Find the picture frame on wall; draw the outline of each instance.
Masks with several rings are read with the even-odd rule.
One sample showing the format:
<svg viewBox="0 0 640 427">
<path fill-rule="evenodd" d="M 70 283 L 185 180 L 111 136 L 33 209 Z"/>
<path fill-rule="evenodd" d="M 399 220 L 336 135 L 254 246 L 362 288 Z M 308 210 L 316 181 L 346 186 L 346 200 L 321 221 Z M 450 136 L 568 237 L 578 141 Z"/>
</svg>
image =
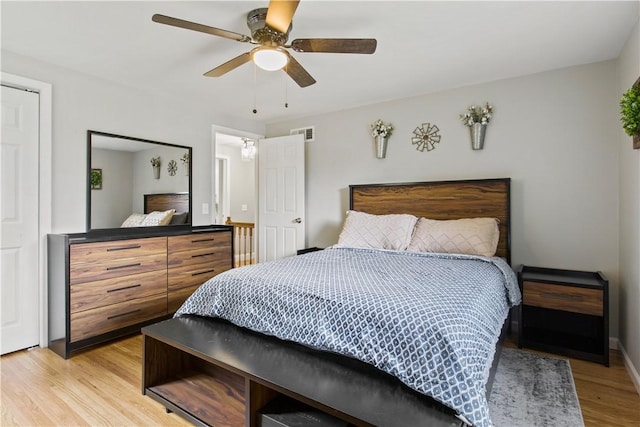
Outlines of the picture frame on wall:
<svg viewBox="0 0 640 427">
<path fill-rule="evenodd" d="M 98 168 L 92 168 L 91 171 L 90 181 L 90 185 L 92 190 L 101 190 L 102 188 L 103 175 L 102 174 L 102 169 Z"/>
</svg>

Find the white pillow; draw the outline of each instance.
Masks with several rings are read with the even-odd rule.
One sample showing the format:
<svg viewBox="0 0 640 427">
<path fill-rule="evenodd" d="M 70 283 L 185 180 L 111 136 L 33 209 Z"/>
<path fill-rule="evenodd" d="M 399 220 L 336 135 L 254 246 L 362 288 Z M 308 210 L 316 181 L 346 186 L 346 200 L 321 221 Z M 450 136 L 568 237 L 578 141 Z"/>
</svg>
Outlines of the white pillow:
<svg viewBox="0 0 640 427">
<path fill-rule="evenodd" d="M 373 215 L 362 212 L 349 210 L 346 214 L 346 218 L 336 246 L 341 247 L 369 248 L 378 249 L 405 250 L 410 242 L 414 227 L 418 218 L 412 215 L 406 214 Z"/>
<path fill-rule="evenodd" d="M 455 220 L 435 220 L 420 218 L 417 224 L 411 241 L 407 248 L 408 251 L 454 253 L 485 256 L 490 257 L 495 255 L 499 238 L 498 220 L 494 218 L 471 218 Z"/>
<path fill-rule="evenodd" d="M 151 226 L 166 225 L 170 223 L 172 217 L 175 212 L 175 209 L 171 209 L 166 211 L 154 211 L 148 214 L 140 226 Z"/>
<path fill-rule="evenodd" d="M 147 215 L 145 214 L 137 213 L 133 213 L 122 223 L 121 227 L 140 227 Z"/>
</svg>

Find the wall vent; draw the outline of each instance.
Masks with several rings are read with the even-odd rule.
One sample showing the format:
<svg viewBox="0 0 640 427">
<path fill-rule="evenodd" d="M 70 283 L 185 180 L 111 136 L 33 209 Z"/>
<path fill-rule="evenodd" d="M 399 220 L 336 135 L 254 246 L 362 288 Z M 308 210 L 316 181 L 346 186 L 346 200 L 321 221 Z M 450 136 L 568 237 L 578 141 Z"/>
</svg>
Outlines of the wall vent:
<svg viewBox="0 0 640 427">
<path fill-rule="evenodd" d="M 290 131 L 290 135 L 294 135 L 301 134 L 304 136 L 304 141 L 307 142 L 311 142 L 315 140 L 315 130 L 314 126 L 310 126 L 310 127 L 303 128 L 293 129 Z"/>
</svg>

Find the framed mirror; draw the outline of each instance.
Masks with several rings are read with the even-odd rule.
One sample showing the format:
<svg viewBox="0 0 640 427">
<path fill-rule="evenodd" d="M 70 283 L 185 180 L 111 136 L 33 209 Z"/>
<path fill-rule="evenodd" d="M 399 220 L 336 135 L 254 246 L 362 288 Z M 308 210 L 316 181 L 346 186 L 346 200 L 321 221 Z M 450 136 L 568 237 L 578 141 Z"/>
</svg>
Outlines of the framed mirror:
<svg viewBox="0 0 640 427">
<path fill-rule="evenodd" d="M 96 131 L 87 130 L 87 232 L 102 230 L 118 231 L 125 233 L 132 231 L 139 233 L 148 230 L 157 231 L 159 226 L 174 226 L 191 227 L 191 184 L 191 147 Z M 175 211 L 169 218 L 161 213 L 171 210 Z"/>
</svg>

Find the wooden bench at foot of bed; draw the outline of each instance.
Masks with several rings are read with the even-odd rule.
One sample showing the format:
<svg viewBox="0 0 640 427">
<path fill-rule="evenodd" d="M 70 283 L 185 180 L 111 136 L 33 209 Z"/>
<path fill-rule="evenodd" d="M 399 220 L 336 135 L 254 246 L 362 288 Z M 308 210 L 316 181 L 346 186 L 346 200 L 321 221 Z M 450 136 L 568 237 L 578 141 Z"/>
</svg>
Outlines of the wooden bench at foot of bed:
<svg viewBox="0 0 640 427">
<path fill-rule="evenodd" d="M 365 363 L 346 357 L 329 353 L 321 353 L 298 344 L 275 339 L 237 327 L 223 320 L 190 316 L 171 319 L 143 328 L 143 367 L 142 392 L 153 399 L 197 425 L 260 426 L 259 410 L 279 395 L 285 395 L 357 426 L 461 426 L 460 422 L 449 409 L 431 399 L 408 388 L 395 378 Z"/>
</svg>

